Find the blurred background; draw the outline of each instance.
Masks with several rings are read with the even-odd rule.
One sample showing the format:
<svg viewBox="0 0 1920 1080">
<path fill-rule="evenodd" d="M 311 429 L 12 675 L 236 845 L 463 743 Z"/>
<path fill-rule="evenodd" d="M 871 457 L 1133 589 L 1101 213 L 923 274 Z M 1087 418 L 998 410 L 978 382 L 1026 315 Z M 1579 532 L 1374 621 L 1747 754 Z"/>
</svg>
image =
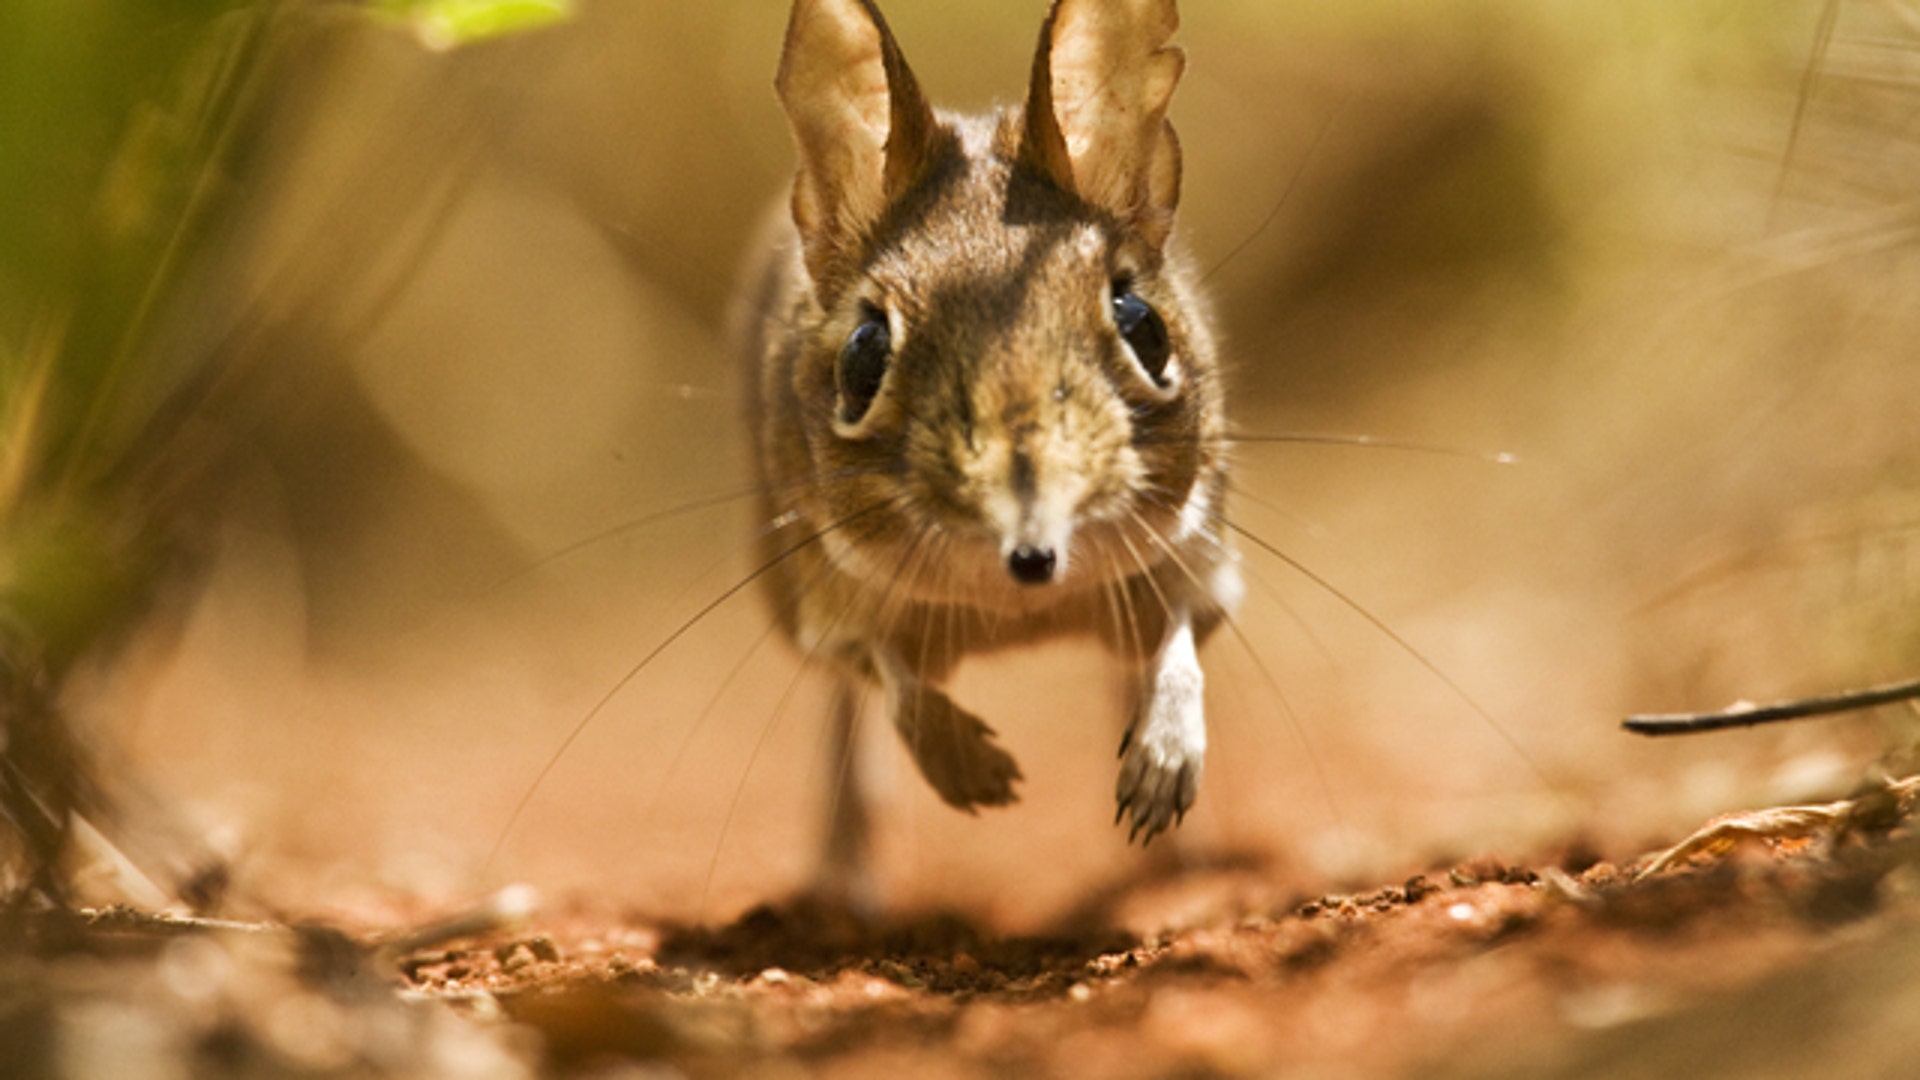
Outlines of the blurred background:
<svg viewBox="0 0 1920 1080">
<path fill-rule="evenodd" d="M 168 135 L 181 86 L 228 86 L 241 106 L 188 187 L 213 201 L 187 242 L 159 245 L 157 283 L 108 313 L 139 328 L 129 371 L 188 373 L 194 407 L 170 413 L 174 382 L 101 376 L 80 393 L 143 413 L 93 500 L 150 502 L 139 547 L 166 551 L 125 629 L 78 645 L 61 701 L 113 763 L 232 857 L 236 904 L 353 919 L 445 904 L 513 880 L 648 913 L 719 919 L 804 883 L 826 782 L 825 680 L 805 673 L 752 589 L 719 604 L 640 670 L 634 666 L 753 568 L 740 369 L 726 342 L 735 276 L 793 164 L 772 84 L 787 5 L 586 3 L 557 25 L 446 50 L 423 44 L 418 24 L 329 3 L 271 8 L 244 54 L 187 48 L 256 9 L 182 2 L 13 13 L 8 117 L 38 140 L 5 152 L 0 351 L 27 374 L 51 328 L 83 326 L 98 288 L 67 249 L 142 205 L 126 147 Z M 1360 434 L 1518 457 L 1515 465 L 1351 445 L 1245 444 L 1238 451 L 1233 514 L 1241 526 L 1342 591 L 1344 600 L 1251 543 L 1247 610 L 1206 652 L 1214 737 L 1204 794 L 1178 841 L 1188 856 L 1258 853 L 1310 892 L 1477 854 L 1581 845 L 1624 859 L 1724 809 L 1841 794 L 1913 741 L 1904 711 L 1657 744 L 1620 733 L 1620 716 L 1807 694 L 1914 674 L 1920 370 L 1913 361 L 1920 15 L 1900 1 L 1539 3 L 1535 0 L 1194 1 L 1182 12 L 1189 71 L 1172 108 L 1187 160 L 1181 221 L 1223 329 L 1240 432 Z M 1094 649 L 1068 644 L 962 668 L 954 692 L 997 727 L 1027 775 L 1019 806 L 965 818 L 940 805 L 902 763 L 882 813 L 882 877 L 902 903 L 954 902 L 1016 927 L 1040 924 L 1143 860 L 1111 825 L 1120 674 Z M 967 110 L 1020 99 L 1044 3 L 888 4 L 896 35 L 933 100 Z M 152 456 L 186 458 L 193 482 L 156 488 Z"/>
</svg>

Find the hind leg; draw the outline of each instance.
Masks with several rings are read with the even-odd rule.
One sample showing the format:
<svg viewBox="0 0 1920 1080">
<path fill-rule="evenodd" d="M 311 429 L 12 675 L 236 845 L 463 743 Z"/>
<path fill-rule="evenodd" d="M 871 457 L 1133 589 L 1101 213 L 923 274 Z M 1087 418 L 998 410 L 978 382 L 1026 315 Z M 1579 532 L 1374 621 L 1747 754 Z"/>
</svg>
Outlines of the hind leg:
<svg viewBox="0 0 1920 1080">
<path fill-rule="evenodd" d="M 829 774 L 832 778 L 822 851 L 812 892 L 858 911 L 876 911 L 880 894 L 872 870 L 872 765 L 860 725 L 861 703 L 871 684 L 866 671 L 878 676 L 892 723 L 923 777 L 945 803 L 972 814 L 981 806 L 1003 806 L 1018 800 L 1013 785 L 1023 778 L 1015 759 L 996 743 L 992 728 L 911 672 L 891 649 L 876 646 L 871 665 L 855 664 L 837 677 L 832 706 Z"/>
<path fill-rule="evenodd" d="M 871 769 L 865 759 L 859 713 L 867 681 L 845 672 L 836 679 L 831 708 L 831 738 L 827 765 L 830 782 L 823 845 L 811 892 L 856 911 L 868 912 L 878 909 L 879 894 L 872 867 Z"/>
</svg>

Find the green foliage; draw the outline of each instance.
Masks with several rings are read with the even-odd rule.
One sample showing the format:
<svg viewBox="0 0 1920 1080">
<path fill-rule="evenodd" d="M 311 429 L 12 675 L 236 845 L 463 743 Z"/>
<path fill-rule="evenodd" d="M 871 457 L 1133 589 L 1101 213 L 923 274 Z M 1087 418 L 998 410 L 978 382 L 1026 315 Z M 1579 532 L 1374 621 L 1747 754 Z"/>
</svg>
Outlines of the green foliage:
<svg viewBox="0 0 1920 1080">
<path fill-rule="evenodd" d="M 144 347 L 155 314 L 166 303 L 204 231 L 221 173 L 219 166 L 268 11 L 223 0 L 175 0 L 171 3 L 23 4 L 0 9 L 0 186 L 0 611 L 13 649 L 25 649 L 57 671 L 137 596 L 152 539 L 136 508 L 151 509 L 152 490 L 137 490 L 135 447 L 151 447 L 178 384 L 198 376 L 193 363 L 165 363 Z"/>
<path fill-rule="evenodd" d="M 204 452 L 182 445 L 210 390 L 238 378 L 232 357 L 184 354 L 155 344 L 156 328 L 181 307 L 180 290 L 240 188 L 251 115 L 273 88 L 274 55 L 296 50 L 309 6 L 289 0 L 112 0 L 83 4 L 27 0 L 0 5 L 0 626 L 0 648 L 31 651 L 56 670 L 141 600 L 168 541 L 169 514 Z M 566 15 L 566 0 L 373 0 L 362 12 L 406 21 L 429 45 L 455 45 L 548 24 Z"/>
<path fill-rule="evenodd" d="M 540 28 L 565 20 L 571 13 L 571 0 L 381 0 L 378 6 L 383 13 L 411 24 L 424 42 L 434 48 L 449 48 Z"/>
</svg>

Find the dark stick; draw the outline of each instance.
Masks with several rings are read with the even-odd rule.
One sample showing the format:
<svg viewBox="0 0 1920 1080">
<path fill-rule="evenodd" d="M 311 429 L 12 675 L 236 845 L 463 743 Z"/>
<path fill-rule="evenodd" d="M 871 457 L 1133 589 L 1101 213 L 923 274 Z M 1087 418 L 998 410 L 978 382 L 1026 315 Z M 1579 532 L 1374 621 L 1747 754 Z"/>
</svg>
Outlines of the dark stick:
<svg viewBox="0 0 1920 1080">
<path fill-rule="evenodd" d="M 1863 690 L 1777 703 L 1765 706 L 1738 706 L 1720 712 L 1636 715 L 1623 720 L 1623 727 L 1637 734 L 1659 736 L 1705 732 L 1850 711 L 1920 698 L 1920 678 Z"/>
</svg>

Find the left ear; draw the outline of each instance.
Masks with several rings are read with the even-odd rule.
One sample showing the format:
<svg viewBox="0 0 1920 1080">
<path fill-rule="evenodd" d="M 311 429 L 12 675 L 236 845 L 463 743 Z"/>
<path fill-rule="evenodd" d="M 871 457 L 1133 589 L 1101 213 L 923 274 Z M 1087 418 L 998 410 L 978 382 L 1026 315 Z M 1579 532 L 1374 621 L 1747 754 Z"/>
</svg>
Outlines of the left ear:
<svg viewBox="0 0 1920 1080">
<path fill-rule="evenodd" d="M 874 0 L 795 0 L 775 85 L 796 139 L 801 162 L 792 197 L 792 213 L 802 241 L 805 262 L 816 289 L 822 289 L 843 270 L 890 207 L 920 178 L 934 152 L 936 120 Z"/>
<path fill-rule="evenodd" d="M 1168 43 L 1179 23 L 1175 0 L 1056 0 L 1042 29 L 1026 105 L 1021 158 L 1059 187 L 1133 228 L 1158 250 L 1171 232 L 1179 192 L 1181 165 L 1178 141 L 1165 112 L 1184 68 L 1184 53 Z"/>
</svg>

